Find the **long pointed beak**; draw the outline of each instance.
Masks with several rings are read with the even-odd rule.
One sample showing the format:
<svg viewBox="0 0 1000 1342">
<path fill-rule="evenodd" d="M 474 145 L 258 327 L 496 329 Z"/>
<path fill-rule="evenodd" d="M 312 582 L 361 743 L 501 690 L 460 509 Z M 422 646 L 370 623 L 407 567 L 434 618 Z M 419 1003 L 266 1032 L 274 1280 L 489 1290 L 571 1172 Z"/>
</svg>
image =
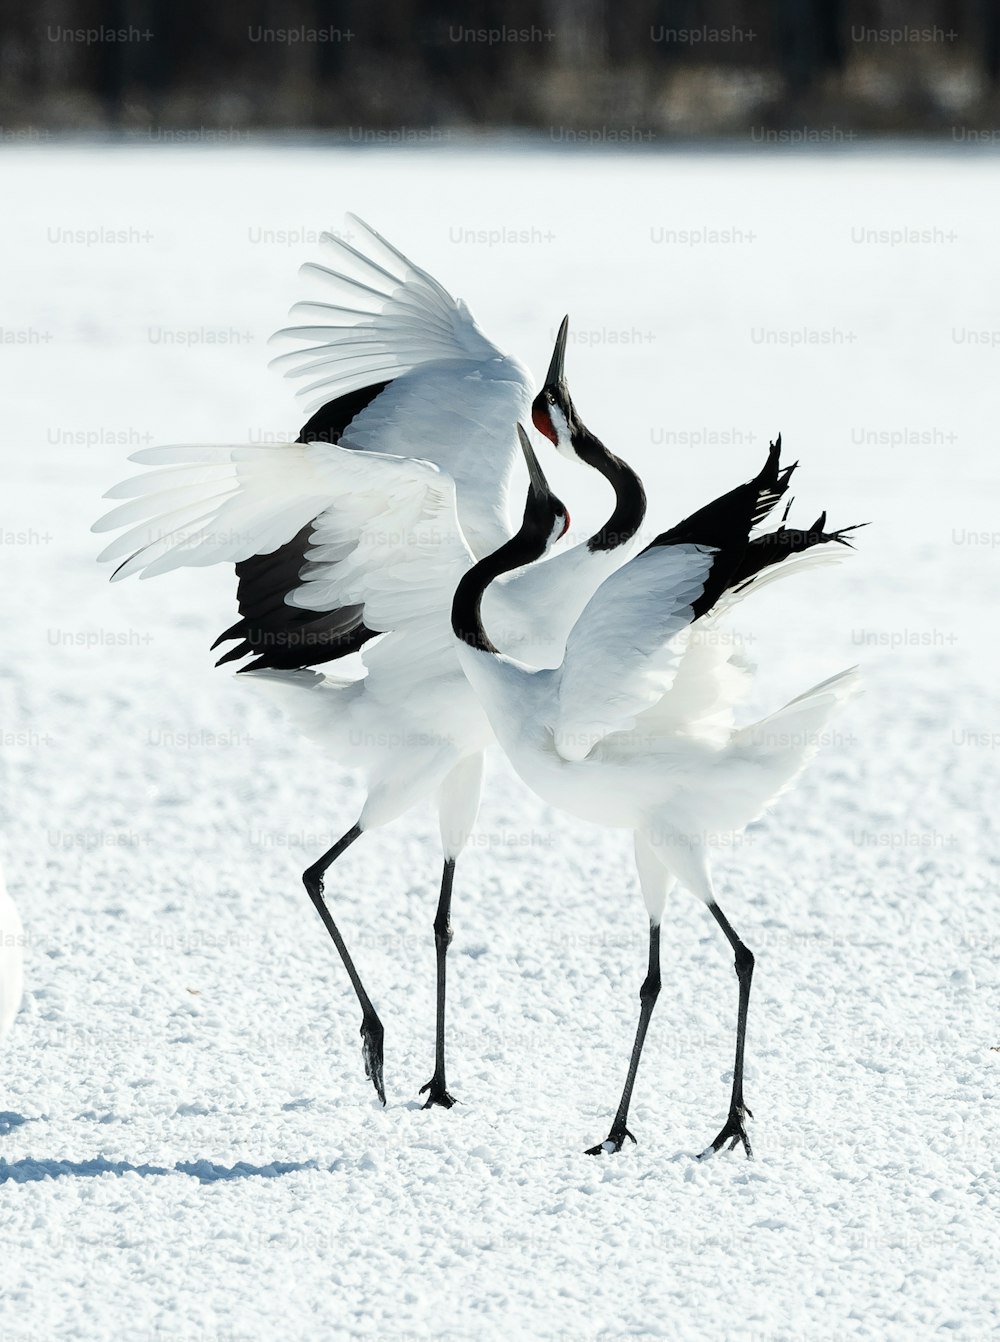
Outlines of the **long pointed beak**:
<svg viewBox="0 0 1000 1342">
<path fill-rule="evenodd" d="M 517 427 L 520 444 L 527 465 L 532 491 L 536 496 L 548 496 L 551 492 L 546 478 L 543 473 L 523 426 L 519 423 Z"/>
<path fill-rule="evenodd" d="M 568 331 L 568 314 L 563 319 L 558 332 L 553 352 L 545 381 L 546 386 L 558 384 L 564 380 L 564 364 Z"/>
</svg>

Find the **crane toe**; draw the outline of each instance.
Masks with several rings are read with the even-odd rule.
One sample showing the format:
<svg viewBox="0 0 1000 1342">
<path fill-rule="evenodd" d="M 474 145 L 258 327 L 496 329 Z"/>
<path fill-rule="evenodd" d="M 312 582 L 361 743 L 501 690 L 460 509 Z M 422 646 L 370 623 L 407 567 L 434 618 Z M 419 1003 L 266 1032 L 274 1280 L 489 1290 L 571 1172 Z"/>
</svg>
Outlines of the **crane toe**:
<svg viewBox="0 0 1000 1342">
<path fill-rule="evenodd" d="M 429 1082 L 420 1088 L 419 1094 L 427 1093 L 427 1098 L 423 1106 L 424 1110 L 438 1105 L 448 1110 L 458 1102 L 448 1091 L 444 1083 L 433 1077 Z"/>
<path fill-rule="evenodd" d="M 603 1142 L 587 1149 L 585 1153 L 590 1155 L 613 1154 L 619 1152 L 622 1148 L 626 1138 L 636 1145 L 636 1139 L 627 1128 L 623 1126 L 619 1129 L 613 1128 L 607 1139 Z"/>
<path fill-rule="evenodd" d="M 732 1151 L 739 1145 L 743 1146 L 747 1159 L 753 1159 L 753 1151 L 745 1127 L 745 1117 L 753 1118 L 753 1113 L 744 1105 L 731 1111 L 724 1126 L 711 1144 L 698 1156 L 698 1160 L 704 1160 L 715 1154 L 728 1142 L 728 1150 Z"/>
</svg>

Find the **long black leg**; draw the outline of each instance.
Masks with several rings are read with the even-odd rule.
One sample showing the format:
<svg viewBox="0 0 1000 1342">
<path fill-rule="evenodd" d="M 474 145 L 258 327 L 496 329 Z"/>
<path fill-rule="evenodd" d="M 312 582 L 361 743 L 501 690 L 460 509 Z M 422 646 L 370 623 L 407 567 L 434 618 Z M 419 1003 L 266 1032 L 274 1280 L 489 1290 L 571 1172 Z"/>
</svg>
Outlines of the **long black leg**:
<svg viewBox="0 0 1000 1342">
<path fill-rule="evenodd" d="M 434 932 L 437 968 L 436 999 L 436 1044 L 434 1073 L 430 1081 L 421 1088 L 420 1093 L 428 1092 L 425 1109 L 437 1104 L 448 1109 L 457 1102 L 449 1093 L 446 1086 L 445 1055 L 446 960 L 448 948 L 453 936 L 450 921 L 450 910 L 455 863 L 454 858 L 445 860 L 439 901 L 434 923 Z"/>
<path fill-rule="evenodd" d="M 660 924 L 650 922 L 648 972 L 640 991 L 640 1014 L 627 1077 L 617 1112 L 608 1137 L 605 1142 L 588 1149 L 586 1153 L 594 1155 L 620 1151 L 626 1137 L 635 1142 L 635 1138 L 627 1128 L 626 1123 L 633 1089 L 644 1041 L 653 1009 L 661 987 L 659 951 L 660 947 Z"/>
<path fill-rule="evenodd" d="M 720 1133 L 702 1154 L 702 1159 L 716 1152 L 728 1141 L 732 1150 L 739 1144 L 743 1145 L 747 1158 L 753 1159 L 752 1148 L 745 1129 L 745 1118 L 754 1116 L 744 1103 L 743 1084 L 745 1040 L 749 998 L 754 964 L 754 955 L 742 942 L 717 904 L 711 902 L 709 909 L 726 936 L 735 953 L 735 968 L 739 983 L 739 1002 L 736 1049 L 732 1093 L 728 1118 Z"/>
<path fill-rule="evenodd" d="M 363 1012 L 361 1031 L 366 1075 L 371 1079 L 382 1105 L 386 1103 L 383 1076 L 383 1052 L 384 1030 L 341 935 L 324 900 L 324 875 L 337 858 L 362 834 L 361 826 L 356 824 L 330 849 L 315 863 L 303 873 L 303 883 L 340 955 L 354 988 Z"/>
</svg>

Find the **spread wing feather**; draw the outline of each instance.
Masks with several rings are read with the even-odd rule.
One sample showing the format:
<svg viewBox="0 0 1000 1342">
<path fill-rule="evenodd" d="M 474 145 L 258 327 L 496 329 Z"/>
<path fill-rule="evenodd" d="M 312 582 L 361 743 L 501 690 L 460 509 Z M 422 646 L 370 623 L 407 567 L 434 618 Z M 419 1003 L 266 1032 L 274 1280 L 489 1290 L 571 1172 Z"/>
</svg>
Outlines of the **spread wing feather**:
<svg viewBox="0 0 1000 1342">
<path fill-rule="evenodd" d="M 134 453 L 133 461 L 176 462 L 169 469 L 143 474 L 112 493 L 127 492 L 132 497 L 94 525 L 97 531 L 131 527 L 102 553 L 102 560 L 123 560 L 114 576 L 121 578 L 136 572 L 145 577 L 183 566 L 239 561 L 276 550 L 311 522 L 312 528 L 298 585 L 285 598 L 288 604 L 319 612 L 362 606 L 366 628 L 376 632 L 401 629 L 431 618 L 446 627 L 452 591 L 472 559 L 457 519 L 454 481 L 432 463 L 354 450 L 347 445 L 316 443 L 273 446 L 230 446 L 214 449 L 211 462 L 205 448 L 157 448 Z"/>
<path fill-rule="evenodd" d="M 299 272 L 328 294 L 331 300 L 311 299 L 295 304 L 290 313 L 308 319 L 302 324 L 281 329 L 271 339 L 316 343 L 277 356 L 271 364 L 289 378 L 308 381 L 295 393 L 308 411 L 376 380 L 390 380 L 430 362 L 456 360 L 493 361 L 504 357 L 478 326 L 465 304 L 453 298 L 441 284 L 355 215 L 348 215 L 347 237 L 324 232 L 320 243 L 329 265 L 309 262 Z M 360 246 L 352 246 L 353 229 L 358 229 Z"/>
</svg>

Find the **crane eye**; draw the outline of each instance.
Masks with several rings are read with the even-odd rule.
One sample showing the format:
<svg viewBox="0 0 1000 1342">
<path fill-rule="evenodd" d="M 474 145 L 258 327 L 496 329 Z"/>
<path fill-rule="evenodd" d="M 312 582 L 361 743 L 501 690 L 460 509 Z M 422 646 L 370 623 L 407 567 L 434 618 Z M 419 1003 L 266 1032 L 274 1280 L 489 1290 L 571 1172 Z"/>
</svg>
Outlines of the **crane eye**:
<svg viewBox="0 0 1000 1342">
<path fill-rule="evenodd" d="M 555 398 L 554 394 L 550 391 L 546 391 L 545 395 L 546 401 L 550 404 L 555 404 Z"/>
</svg>

